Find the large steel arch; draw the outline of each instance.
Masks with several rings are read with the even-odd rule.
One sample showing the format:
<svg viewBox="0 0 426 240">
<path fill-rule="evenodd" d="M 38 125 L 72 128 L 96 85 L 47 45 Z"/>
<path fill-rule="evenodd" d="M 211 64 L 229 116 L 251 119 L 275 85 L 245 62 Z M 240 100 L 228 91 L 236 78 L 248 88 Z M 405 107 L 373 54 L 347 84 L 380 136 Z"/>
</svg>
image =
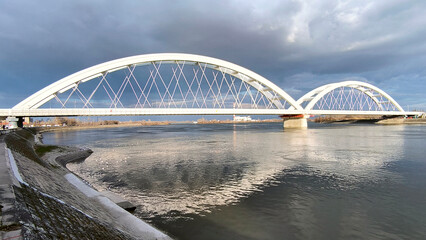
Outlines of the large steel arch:
<svg viewBox="0 0 426 240">
<path fill-rule="evenodd" d="M 342 81 L 344 82 L 333 83 L 324 85 L 317 88 L 309 92 L 297 100 L 297 104 L 303 107 L 304 105 L 304 110 L 307 111 L 313 110 L 314 106 L 325 96 L 331 92 L 336 89 L 345 87 L 355 89 L 366 95 L 369 98 L 379 107 L 381 111 L 386 111 L 390 110 L 383 107 L 385 103 L 392 106 L 396 110 L 401 112 L 405 112 L 403 108 L 389 95 L 385 92 L 377 87 L 367 83 L 358 81 Z M 382 100 L 385 99 L 385 101 Z"/>
<path fill-rule="evenodd" d="M 171 53 L 163 53 L 159 54 L 153 54 L 141 55 L 123 58 L 103 63 L 80 71 L 66 77 L 42 89 L 19 103 L 12 108 L 15 110 L 37 109 L 47 102 L 56 97 L 57 94 L 65 92 L 79 84 L 86 82 L 104 75 L 113 72 L 132 66 L 136 66 L 158 62 L 191 62 L 195 64 L 203 63 L 207 68 L 215 69 L 235 77 L 248 84 L 253 87 L 266 97 L 278 109 L 286 109 L 278 100 L 283 100 L 287 102 L 292 109 L 303 110 L 301 106 L 290 96 L 280 88 L 265 78 L 243 67 L 226 61 L 210 57 L 189 54 Z"/>
</svg>

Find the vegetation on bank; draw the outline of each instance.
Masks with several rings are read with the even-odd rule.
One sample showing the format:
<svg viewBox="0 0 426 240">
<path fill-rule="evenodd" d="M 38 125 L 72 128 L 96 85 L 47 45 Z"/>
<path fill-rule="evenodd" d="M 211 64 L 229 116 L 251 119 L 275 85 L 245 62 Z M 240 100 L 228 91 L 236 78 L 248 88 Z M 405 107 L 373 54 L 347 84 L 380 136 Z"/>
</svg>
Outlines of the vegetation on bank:
<svg viewBox="0 0 426 240">
<path fill-rule="evenodd" d="M 247 123 L 254 122 L 252 123 L 265 122 L 282 122 L 282 119 L 271 119 L 259 120 L 243 121 L 225 120 L 220 120 L 212 119 L 214 120 L 209 120 L 202 118 L 196 121 L 197 124 L 218 124 L 235 123 Z"/>
<path fill-rule="evenodd" d="M 92 127 L 103 126 L 126 125 L 166 125 L 172 123 L 171 121 L 149 121 L 151 120 L 145 121 L 146 120 L 138 121 L 131 121 L 123 122 L 116 120 L 110 120 L 88 121 L 82 121 L 78 119 L 74 118 L 61 117 L 57 117 L 53 119 L 48 121 L 36 121 L 31 124 L 34 127 Z"/>
<path fill-rule="evenodd" d="M 316 117 L 311 121 L 319 123 L 325 123 L 342 122 L 361 121 L 378 121 L 383 119 L 383 117 L 382 116 L 372 115 L 325 115 L 323 116 Z"/>
<path fill-rule="evenodd" d="M 50 121 L 41 121 L 34 123 L 38 126 L 48 125 L 53 126 L 83 126 L 104 125 L 115 125 L 120 123 L 120 122 L 116 120 L 112 120 L 92 121 L 81 121 L 77 119 L 73 118 L 59 117 L 57 117 Z"/>
<path fill-rule="evenodd" d="M 46 153 L 53 151 L 57 149 L 61 149 L 61 147 L 52 145 L 37 144 L 35 141 L 35 136 L 37 133 L 37 129 L 25 128 L 10 133 L 5 136 L 5 142 L 8 148 L 37 163 L 44 167 L 48 168 L 52 167 L 41 159 Z"/>
<path fill-rule="evenodd" d="M 390 117 L 373 115 L 323 115 L 325 116 L 320 116 L 313 119 L 311 121 L 319 123 L 344 123 L 367 122 L 372 122 L 380 124 L 417 124 L 415 123 L 421 124 L 426 123 L 426 116 L 424 115 L 417 117 L 409 117 L 405 118 L 401 116 Z"/>
<path fill-rule="evenodd" d="M 39 157 L 41 157 L 45 155 L 45 154 L 54 150 L 60 148 L 60 147 L 52 145 L 42 145 L 38 144 L 34 146 L 35 150 L 35 151 Z"/>
<path fill-rule="evenodd" d="M 129 121 L 123 122 L 115 120 L 88 121 L 82 121 L 74 118 L 58 117 L 50 121 L 36 121 L 30 126 L 35 127 L 43 128 L 42 131 L 49 131 L 57 129 L 62 130 L 69 130 L 77 128 L 92 128 L 107 127 L 130 126 L 144 126 L 167 125 L 177 123 L 181 124 L 186 123 L 211 124 L 241 123 L 247 123 L 254 122 L 252 123 L 265 122 L 281 122 L 283 119 L 273 119 L 257 120 L 245 121 L 223 120 L 215 120 L 217 119 L 208 120 L 204 118 L 199 119 L 196 121 L 153 121 L 149 120 L 133 121 Z"/>
</svg>

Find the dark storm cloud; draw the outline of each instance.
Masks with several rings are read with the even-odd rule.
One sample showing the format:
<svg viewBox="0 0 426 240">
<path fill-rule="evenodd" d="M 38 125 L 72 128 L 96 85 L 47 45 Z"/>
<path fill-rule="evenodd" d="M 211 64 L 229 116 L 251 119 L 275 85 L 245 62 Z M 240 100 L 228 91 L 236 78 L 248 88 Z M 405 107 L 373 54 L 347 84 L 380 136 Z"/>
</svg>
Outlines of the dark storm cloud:
<svg viewBox="0 0 426 240">
<path fill-rule="evenodd" d="M 426 1 L 319 1 L 296 0 L 292 1 L 42 1 L 0 1 L 0 58 L 1 84 L 9 86 L 7 97 L 3 89 L 0 98 L 10 100 L 2 107 L 10 107 L 37 90 L 71 73 L 105 61 L 132 55 L 161 52 L 180 52 L 200 54 L 227 60 L 251 69 L 273 81 L 291 94 L 299 95 L 322 84 L 350 78 L 362 79 L 401 96 L 399 100 L 411 105 L 417 101 L 401 93 L 409 91 L 420 98 L 426 107 L 426 99 L 423 95 L 426 77 L 424 56 L 426 52 L 426 19 L 424 15 Z M 407 88 L 415 85 L 419 87 Z"/>
</svg>

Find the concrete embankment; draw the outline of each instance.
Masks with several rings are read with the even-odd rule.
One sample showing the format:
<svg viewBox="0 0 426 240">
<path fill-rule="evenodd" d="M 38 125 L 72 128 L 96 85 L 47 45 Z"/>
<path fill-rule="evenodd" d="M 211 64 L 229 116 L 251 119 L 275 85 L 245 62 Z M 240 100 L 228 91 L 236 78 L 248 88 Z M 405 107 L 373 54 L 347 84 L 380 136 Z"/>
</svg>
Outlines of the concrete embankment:
<svg viewBox="0 0 426 240">
<path fill-rule="evenodd" d="M 115 204 L 109 198 L 98 192 L 83 182 L 80 178 L 73 174 L 64 167 L 68 161 L 82 161 L 91 153 L 89 149 L 84 150 L 66 147 L 50 146 L 36 144 L 34 133 L 27 130 L 19 130 L 0 138 L 0 170 L 1 222 L 1 239 L 170 239 L 168 236 L 129 213 Z"/>
</svg>

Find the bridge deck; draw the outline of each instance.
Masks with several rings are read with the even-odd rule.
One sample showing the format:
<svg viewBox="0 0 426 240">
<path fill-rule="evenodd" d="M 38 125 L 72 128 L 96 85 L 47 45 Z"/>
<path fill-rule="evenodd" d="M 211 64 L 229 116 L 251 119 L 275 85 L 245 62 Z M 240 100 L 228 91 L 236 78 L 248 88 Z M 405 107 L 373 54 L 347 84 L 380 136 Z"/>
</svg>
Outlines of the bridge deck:
<svg viewBox="0 0 426 240">
<path fill-rule="evenodd" d="M 144 108 L 111 108 L 113 109 L 99 108 L 71 109 L 56 109 L 50 108 L 48 109 L 28 109 L 24 110 L 10 109 L 0 109 L 0 116 L 5 117 L 44 117 L 67 116 L 124 116 L 175 115 L 278 115 L 343 115 L 391 115 L 395 116 L 416 115 L 421 115 L 421 112 L 380 111 L 347 111 L 325 110 L 308 110 L 304 111 L 298 110 L 268 109 L 221 109 L 199 108 Z"/>
</svg>

